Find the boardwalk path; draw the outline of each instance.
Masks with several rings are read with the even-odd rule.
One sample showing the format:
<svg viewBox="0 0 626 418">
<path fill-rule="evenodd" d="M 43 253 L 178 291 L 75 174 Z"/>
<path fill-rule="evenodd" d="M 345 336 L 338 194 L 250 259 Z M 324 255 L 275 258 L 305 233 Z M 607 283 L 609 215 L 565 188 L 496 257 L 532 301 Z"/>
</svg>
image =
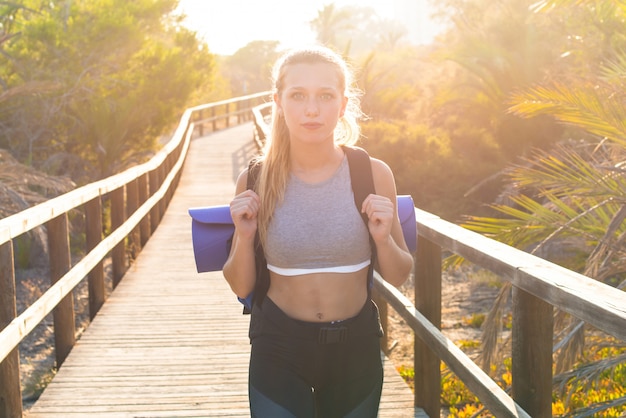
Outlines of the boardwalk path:
<svg viewBox="0 0 626 418">
<path fill-rule="evenodd" d="M 159 227 L 117 288 L 109 298 L 93 322 L 84 333 L 50 385 L 26 415 L 31 418 L 114 417 L 249 417 L 247 394 L 247 364 L 250 350 L 247 332 L 249 317 L 241 314 L 241 308 L 225 282 L 221 272 L 196 274 L 191 244 L 189 207 L 227 203 L 233 195 L 235 177 L 255 150 L 251 144 L 252 124 L 246 124 L 194 140 L 176 193 Z M 380 417 L 413 417 L 412 394 L 388 361 Z"/>
</svg>

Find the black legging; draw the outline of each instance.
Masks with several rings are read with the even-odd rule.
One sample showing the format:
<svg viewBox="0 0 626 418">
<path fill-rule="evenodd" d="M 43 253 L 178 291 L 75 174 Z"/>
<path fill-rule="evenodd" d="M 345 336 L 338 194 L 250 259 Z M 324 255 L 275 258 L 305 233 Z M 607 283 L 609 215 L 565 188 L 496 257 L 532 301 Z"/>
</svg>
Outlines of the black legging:
<svg viewBox="0 0 626 418">
<path fill-rule="evenodd" d="M 250 327 L 250 337 L 252 346 L 249 375 L 249 395 L 252 418 L 331 418 L 336 417 L 365 418 L 377 416 L 383 380 L 383 372 L 379 340 L 382 334 L 377 306 L 369 300 L 358 315 L 353 318 L 335 323 L 312 323 L 295 320 L 289 317 L 266 297 L 261 306 L 255 305 L 252 311 Z"/>
</svg>

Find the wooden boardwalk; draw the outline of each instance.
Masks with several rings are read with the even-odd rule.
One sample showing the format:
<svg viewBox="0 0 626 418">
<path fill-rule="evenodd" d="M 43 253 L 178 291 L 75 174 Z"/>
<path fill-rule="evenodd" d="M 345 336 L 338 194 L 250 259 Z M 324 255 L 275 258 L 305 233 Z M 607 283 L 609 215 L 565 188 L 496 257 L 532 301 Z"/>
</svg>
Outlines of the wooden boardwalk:
<svg viewBox="0 0 626 418">
<path fill-rule="evenodd" d="M 228 203 L 233 196 L 235 177 L 253 153 L 252 124 L 246 124 L 196 139 L 192 143 L 180 184 L 158 229 L 78 342 L 63 365 L 37 402 L 25 415 L 30 418 L 115 417 L 249 417 L 247 394 L 247 366 L 250 348 L 247 333 L 249 317 L 241 314 L 241 307 L 220 272 L 196 274 L 191 243 L 190 218 L 187 213 L 188 207 Z M 423 416 L 414 410 L 411 391 L 387 360 L 380 417 L 408 417 Z"/>
</svg>

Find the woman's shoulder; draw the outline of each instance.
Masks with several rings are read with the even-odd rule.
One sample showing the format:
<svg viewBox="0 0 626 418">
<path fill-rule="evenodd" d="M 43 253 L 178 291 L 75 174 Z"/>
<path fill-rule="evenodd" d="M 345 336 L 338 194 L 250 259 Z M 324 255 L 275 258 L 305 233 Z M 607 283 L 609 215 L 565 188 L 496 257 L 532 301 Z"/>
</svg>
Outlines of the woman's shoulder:
<svg viewBox="0 0 626 418">
<path fill-rule="evenodd" d="M 370 160 L 372 169 L 372 173 L 375 178 L 378 176 L 388 176 L 393 175 L 392 171 L 388 164 L 381 160 L 370 156 Z"/>
<path fill-rule="evenodd" d="M 360 147 L 355 145 L 347 145 L 343 146 L 345 153 L 347 153 L 352 150 L 351 154 L 355 156 L 354 161 L 361 161 L 362 157 L 369 158 L 373 176 L 383 176 L 391 174 L 391 170 L 389 166 L 382 160 L 373 157 L 368 153 L 366 149 Z M 359 159 L 355 158 L 358 154 Z"/>
<path fill-rule="evenodd" d="M 377 194 L 384 195 L 395 198 L 395 180 L 391 168 L 382 160 L 376 158 L 370 157 L 371 163 L 372 173 L 374 184 Z"/>
</svg>

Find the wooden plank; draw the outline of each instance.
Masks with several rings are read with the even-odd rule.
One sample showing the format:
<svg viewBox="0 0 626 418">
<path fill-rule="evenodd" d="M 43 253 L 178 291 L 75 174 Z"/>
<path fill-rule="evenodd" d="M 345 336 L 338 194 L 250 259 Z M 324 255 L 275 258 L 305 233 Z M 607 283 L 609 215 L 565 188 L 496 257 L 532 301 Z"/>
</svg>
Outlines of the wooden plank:
<svg viewBox="0 0 626 418">
<path fill-rule="evenodd" d="M 46 225 L 47 229 L 51 286 L 57 283 L 71 269 L 71 259 L 69 239 L 69 233 L 68 216 L 66 212 L 49 221 Z M 68 293 L 56 306 L 53 312 L 55 349 L 57 367 L 61 365 L 71 350 L 76 340 L 75 333 L 75 321 L 73 297 L 73 293 Z"/>
<path fill-rule="evenodd" d="M 99 196 L 86 203 L 85 208 L 86 238 L 86 251 L 87 253 L 94 249 L 102 240 L 102 200 Z M 88 274 L 88 295 L 89 301 L 90 321 L 94 318 L 100 308 L 103 304 L 106 298 L 104 270 L 104 264 L 101 260 Z"/>
<path fill-rule="evenodd" d="M 125 186 L 124 186 L 109 193 L 111 205 L 111 230 L 115 231 L 117 229 L 124 223 L 127 218 L 125 208 Z M 119 242 L 113 249 L 111 254 L 113 275 L 112 282 L 114 289 L 118 285 L 125 273 L 127 268 L 127 263 L 126 240 L 124 239 Z"/>
<path fill-rule="evenodd" d="M 191 245 L 190 218 L 187 213 L 188 207 L 226 203 L 232 198 L 236 176 L 246 164 L 254 148 L 251 144 L 251 123 L 193 141 L 178 188 L 159 226 L 125 276 L 84 333 L 49 386 L 28 413 L 28 417 L 162 417 L 210 416 L 215 417 L 249 417 L 247 378 L 250 346 L 247 335 L 249 316 L 241 315 L 241 306 L 233 295 L 220 272 L 196 274 Z M 387 359 L 380 417 L 400 417 L 423 416 L 413 408 L 413 394 Z"/>
<path fill-rule="evenodd" d="M 552 415 L 553 359 L 553 306 L 519 288 L 513 287 L 512 292 L 512 391 L 514 400 L 532 416 L 548 416 Z"/>
<path fill-rule="evenodd" d="M 148 198 L 148 185 L 149 179 L 147 172 L 138 178 L 138 191 L 139 205 L 144 204 Z M 140 225 L 140 246 L 143 247 L 147 242 L 151 234 L 150 221 L 149 215 L 147 215 L 142 218 Z"/>
<path fill-rule="evenodd" d="M 415 280 L 414 291 L 416 307 L 437 329 L 441 329 L 442 274 L 441 267 L 441 248 L 418 235 L 418 244 L 416 254 L 416 263 L 419 268 L 415 270 Z M 423 407 L 428 414 L 432 416 L 438 415 L 441 408 L 441 360 L 422 338 L 414 338 L 414 346 L 415 404 Z"/>
<path fill-rule="evenodd" d="M 10 418 L 22 416 L 22 400 L 20 382 L 20 361 L 18 349 L 13 349 L 4 360 L 0 360 L 0 418 Z M 14 265 L 13 243 L 10 239 L 7 243 L 0 244 L 0 328 L 3 328 L 11 322 L 17 315 L 16 298 L 16 287 Z"/>
</svg>

